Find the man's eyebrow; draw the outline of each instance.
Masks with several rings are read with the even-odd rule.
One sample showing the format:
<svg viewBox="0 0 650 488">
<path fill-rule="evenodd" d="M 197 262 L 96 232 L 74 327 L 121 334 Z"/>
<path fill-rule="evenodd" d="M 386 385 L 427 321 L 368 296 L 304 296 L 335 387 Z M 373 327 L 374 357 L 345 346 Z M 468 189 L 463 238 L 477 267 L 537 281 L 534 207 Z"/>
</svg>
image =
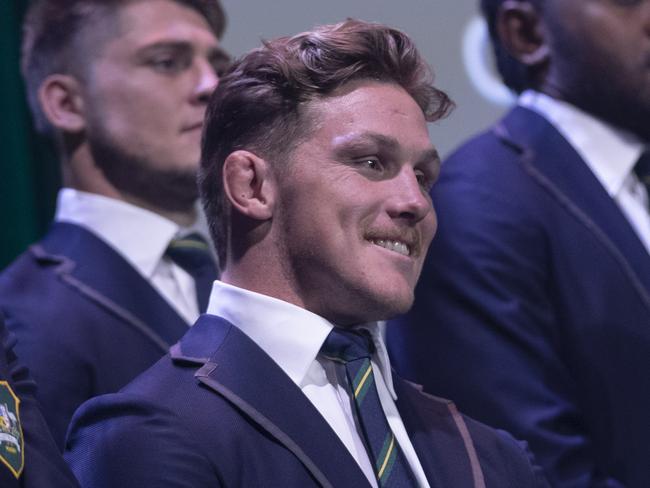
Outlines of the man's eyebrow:
<svg viewBox="0 0 650 488">
<path fill-rule="evenodd" d="M 193 55 L 195 48 L 191 42 L 183 40 L 171 40 L 161 40 L 141 47 L 136 51 L 135 56 L 141 59 L 146 59 L 147 56 L 158 53 L 168 53 L 176 55 Z M 219 75 L 228 67 L 231 61 L 230 55 L 219 45 L 208 47 L 207 58 L 217 71 Z"/>
<path fill-rule="evenodd" d="M 181 39 L 165 39 L 141 46 L 138 50 L 138 52 L 144 52 L 153 51 L 161 49 L 170 49 L 182 51 L 193 51 L 195 48 L 192 42 Z M 226 51 L 222 49 L 219 45 L 208 47 L 208 56 L 211 57 L 229 59 L 229 56 Z"/>
<path fill-rule="evenodd" d="M 399 142 L 395 138 L 378 133 L 371 132 L 355 133 L 338 137 L 333 141 L 337 152 L 349 152 L 357 150 L 361 151 L 376 147 L 381 150 L 390 151 L 396 151 L 399 147 Z"/>
<path fill-rule="evenodd" d="M 396 138 L 384 134 L 369 132 L 352 134 L 338 138 L 334 142 L 337 152 L 344 153 L 368 150 L 375 147 L 379 150 L 390 152 L 398 152 L 400 144 Z M 440 157 L 436 148 L 432 146 L 417 156 L 417 164 L 428 163 L 432 162 L 440 164 Z"/>
<path fill-rule="evenodd" d="M 140 55 L 151 53 L 155 53 L 157 51 L 171 50 L 175 51 L 188 52 L 192 50 L 191 43 L 181 40 L 160 40 L 150 44 L 146 44 L 137 49 L 136 53 Z"/>
<path fill-rule="evenodd" d="M 190 47 L 190 42 L 183 40 L 164 39 L 160 40 L 147 44 L 143 45 L 141 49 L 157 48 L 176 47 L 184 48 L 186 47 Z"/>
<path fill-rule="evenodd" d="M 434 163 L 440 165 L 441 163 L 441 159 L 437 150 L 435 147 L 431 147 L 431 148 L 424 151 L 420 155 L 417 159 L 417 164 L 424 163 Z"/>
<path fill-rule="evenodd" d="M 212 62 L 222 61 L 225 62 L 231 62 L 231 56 L 224 49 L 219 46 L 215 46 L 209 50 L 208 55 Z"/>
</svg>

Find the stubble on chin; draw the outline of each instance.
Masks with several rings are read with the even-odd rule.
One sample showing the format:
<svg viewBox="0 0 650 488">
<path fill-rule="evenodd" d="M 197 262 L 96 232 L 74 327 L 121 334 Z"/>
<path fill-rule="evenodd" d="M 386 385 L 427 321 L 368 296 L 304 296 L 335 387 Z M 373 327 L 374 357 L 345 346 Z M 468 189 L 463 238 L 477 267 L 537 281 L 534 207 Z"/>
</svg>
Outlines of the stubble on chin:
<svg viewBox="0 0 650 488">
<path fill-rule="evenodd" d="M 131 153 L 103 134 L 94 134 L 89 140 L 89 147 L 95 163 L 102 172 L 110 184 L 123 193 L 134 197 L 145 202 L 154 208 L 170 212 L 187 212 L 193 209 L 198 198 L 197 169 L 165 169 L 157 167 L 155 162 Z"/>
</svg>

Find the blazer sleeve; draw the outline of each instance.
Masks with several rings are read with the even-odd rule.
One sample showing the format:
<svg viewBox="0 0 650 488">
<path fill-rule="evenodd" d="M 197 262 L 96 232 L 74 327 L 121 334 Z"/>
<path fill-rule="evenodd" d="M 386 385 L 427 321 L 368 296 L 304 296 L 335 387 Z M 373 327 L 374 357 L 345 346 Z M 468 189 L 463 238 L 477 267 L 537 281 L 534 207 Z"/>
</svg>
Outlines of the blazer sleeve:
<svg viewBox="0 0 650 488">
<path fill-rule="evenodd" d="M 484 471 L 487 486 L 490 486 L 489 480 L 493 477 L 491 471 L 498 467 L 498 469 L 505 469 L 507 473 L 508 486 L 521 487 L 550 488 L 543 469 L 538 465 L 526 442 L 515 440 L 508 432 L 501 430 L 494 430 L 495 435 L 490 442 L 475 441 L 475 446 Z M 470 419 L 466 419 L 469 429 L 477 437 L 477 431 L 487 428 Z"/>
<path fill-rule="evenodd" d="M 525 454 L 520 459 L 519 463 L 512 462 L 508 464 L 508 469 L 511 471 L 513 479 L 518 480 L 514 486 L 533 486 L 537 488 L 550 488 L 549 484 L 543 469 L 538 465 L 534 456 L 530 450 L 526 442 L 516 440 L 507 432 L 501 430 L 497 433 L 502 437 L 504 444 L 508 446 L 507 449 L 517 449 Z"/>
<path fill-rule="evenodd" d="M 172 412 L 130 394 L 119 393 L 95 397 L 82 405 L 73 418 L 66 442 L 65 457 L 83 488 L 137 488 L 146 487 L 169 488 L 190 488 L 202 486 L 222 486 L 217 474 L 199 448 L 184 429 L 180 418 Z"/>
<path fill-rule="evenodd" d="M 434 198 L 440 224 L 418 286 L 414 308 L 388 329 L 391 354 L 398 370 L 406 377 L 422 383 L 428 392 L 453 399 L 463 412 L 490 425 L 510 431 L 518 438 L 527 440 L 554 487 L 623 487 L 620 483 L 600 473 L 591 452 L 589 434 L 584 428 L 571 374 L 561 356 L 563 345 L 555 306 L 547 245 L 547 224 L 522 205 L 530 195 L 513 195 L 513 188 L 525 193 L 529 189 L 515 181 L 502 182 L 513 175 L 475 174 L 471 176 L 454 173 L 453 167 L 435 189 Z"/>
<path fill-rule="evenodd" d="M 18 479 L 8 470 L 4 464 L 0 462 L 0 486 L 5 487 L 19 486 L 24 488 L 54 486 L 58 488 L 77 487 L 77 483 L 61 455 L 40 412 L 39 407 L 34 397 L 36 386 L 31 378 L 27 369 L 20 362 L 14 351 L 16 340 L 6 329 L 0 313 L 0 380 L 4 381 L 11 387 L 13 392 L 19 399 L 19 419 L 22 429 L 24 441 L 24 468 Z"/>
<path fill-rule="evenodd" d="M 16 273 L 0 278 L 0 291 L 10 289 L 31 291 L 23 294 L 14 291 L 0 298 L 0 306 L 4 312 L 7 328 L 17 338 L 16 353 L 29 368 L 32 378 L 39 384 L 35 399 L 43 406 L 43 414 L 59 450 L 63 452 L 65 436 L 70 420 L 77 407 L 92 395 L 97 381 L 93 374 L 93 365 L 97 360 L 88 344 L 88 336 L 92 333 L 91 329 L 78 326 L 93 318 L 77 308 L 78 303 L 70 299 L 64 286 L 57 282 L 54 286 L 49 282 L 52 278 L 42 273 L 36 276 L 44 281 L 39 283 L 34 276 L 27 276 L 26 271 L 22 277 L 26 284 L 15 278 Z"/>
</svg>

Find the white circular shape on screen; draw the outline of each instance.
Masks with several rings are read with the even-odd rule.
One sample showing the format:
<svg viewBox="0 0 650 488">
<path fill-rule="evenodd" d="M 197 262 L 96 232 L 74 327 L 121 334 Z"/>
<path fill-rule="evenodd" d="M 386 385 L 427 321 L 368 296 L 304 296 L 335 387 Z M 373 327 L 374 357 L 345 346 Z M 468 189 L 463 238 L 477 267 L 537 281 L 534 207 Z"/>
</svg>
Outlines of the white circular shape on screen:
<svg viewBox="0 0 650 488">
<path fill-rule="evenodd" d="M 512 104 L 515 99 L 514 95 L 500 80 L 490 66 L 491 61 L 487 55 L 490 43 L 487 26 L 484 19 L 479 16 L 475 16 L 468 23 L 462 37 L 462 53 L 465 69 L 473 85 L 480 94 L 489 101 L 499 105 L 508 106 Z"/>
</svg>

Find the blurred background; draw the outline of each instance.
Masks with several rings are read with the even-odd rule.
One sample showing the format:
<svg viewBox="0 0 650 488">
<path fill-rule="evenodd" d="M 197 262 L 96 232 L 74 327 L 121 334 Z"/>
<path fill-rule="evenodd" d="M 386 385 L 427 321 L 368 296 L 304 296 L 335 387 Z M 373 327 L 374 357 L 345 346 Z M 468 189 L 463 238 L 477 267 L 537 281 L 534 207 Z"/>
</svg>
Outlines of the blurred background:
<svg viewBox="0 0 650 488">
<path fill-rule="evenodd" d="M 222 43 L 233 56 L 237 56 L 258 45 L 261 39 L 296 33 L 318 24 L 336 22 L 348 17 L 385 23 L 403 30 L 413 38 L 423 55 L 434 68 L 437 86 L 447 92 L 458 105 L 449 118 L 432 125 L 430 129 L 431 139 L 443 156 L 472 134 L 486 127 L 503 113 L 512 97 L 499 82 L 493 69 L 484 26 L 478 14 L 478 0 L 404 0 L 398 3 L 393 0 L 273 0 L 221 0 L 230 20 Z M 42 235 L 53 214 L 56 192 L 59 186 L 58 164 L 51 146 L 34 132 L 25 100 L 23 87 L 19 72 L 20 23 L 28 2 L 24 0 L 0 0 L 0 233 L 0 270 L 29 244 Z"/>
</svg>

